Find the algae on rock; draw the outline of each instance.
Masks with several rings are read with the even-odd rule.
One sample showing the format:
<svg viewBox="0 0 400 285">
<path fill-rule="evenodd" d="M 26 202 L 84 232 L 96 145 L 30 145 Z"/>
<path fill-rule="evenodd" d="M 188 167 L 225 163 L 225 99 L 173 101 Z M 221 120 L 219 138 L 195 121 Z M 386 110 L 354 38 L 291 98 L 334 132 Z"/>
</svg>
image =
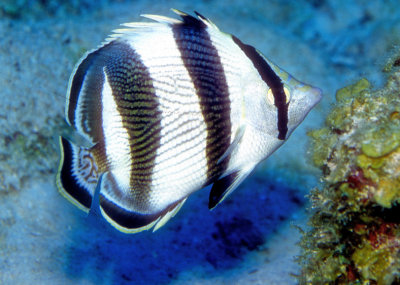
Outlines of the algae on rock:
<svg viewBox="0 0 400 285">
<path fill-rule="evenodd" d="M 326 127 L 309 133 L 312 140 L 312 159 L 315 165 L 323 170 L 322 189 L 314 189 L 310 195 L 313 211 L 309 224 L 311 229 L 305 233 L 301 242 L 302 254 L 299 258 L 302 269 L 299 279 L 301 284 L 400 284 L 400 101 L 400 52 L 391 58 L 383 70 L 389 74 L 386 86 L 380 90 L 372 90 L 369 82 L 365 79 L 337 91 L 336 104 L 326 120 Z"/>
</svg>

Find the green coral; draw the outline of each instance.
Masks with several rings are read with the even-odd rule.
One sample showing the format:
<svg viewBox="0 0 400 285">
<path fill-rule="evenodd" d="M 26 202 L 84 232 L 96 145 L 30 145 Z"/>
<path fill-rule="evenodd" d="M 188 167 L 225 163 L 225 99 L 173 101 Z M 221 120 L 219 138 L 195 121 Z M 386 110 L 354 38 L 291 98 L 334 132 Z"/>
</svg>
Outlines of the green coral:
<svg viewBox="0 0 400 285">
<path fill-rule="evenodd" d="M 373 91 L 369 82 L 365 79 L 337 91 L 336 104 L 326 120 L 326 127 L 309 133 L 312 140 L 312 157 L 314 164 L 323 170 L 322 189 L 314 189 L 310 195 L 313 207 L 313 214 L 310 220 L 311 231 L 305 233 L 301 242 L 303 250 L 299 259 L 302 269 L 299 279 L 301 284 L 400 284 L 400 109 L 400 54 L 391 58 L 383 71 L 390 72 L 387 84 L 381 90 Z"/>
</svg>

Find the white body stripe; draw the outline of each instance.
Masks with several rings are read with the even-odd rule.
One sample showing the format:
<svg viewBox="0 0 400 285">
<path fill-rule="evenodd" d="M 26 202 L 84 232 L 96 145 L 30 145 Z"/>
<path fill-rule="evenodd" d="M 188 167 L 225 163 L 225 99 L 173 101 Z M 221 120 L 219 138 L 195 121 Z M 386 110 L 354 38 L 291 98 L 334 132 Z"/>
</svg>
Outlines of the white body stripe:
<svg viewBox="0 0 400 285">
<path fill-rule="evenodd" d="M 140 55 L 143 63 L 147 68 L 153 81 L 156 95 L 159 99 L 160 107 L 162 114 L 160 147 L 158 148 L 152 180 L 151 204 L 157 208 L 162 209 L 179 199 L 188 195 L 202 186 L 206 179 L 207 166 L 206 151 L 206 127 L 194 86 L 181 58 L 181 55 L 175 42 L 171 28 L 163 24 L 150 31 L 131 35 L 138 38 L 129 41 L 134 50 Z"/>
<path fill-rule="evenodd" d="M 242 67 L 244 65 L 240 56 L 241 51 L 233 42 L 230 35 L 222 33 L 210 27 L 206 29 L 210 36 L 213 46 L 217 49 L 220 59 L 224 71 L 229 92 L 229 96 L 231 103 L 231 117 L 230 115 L 231 123 L 231 143 L 234 139 L 234 136 L 241 123 L 242 116 L 244 111 L 242 107 L 243 99 L 243 94 L 241 88 L 241 75 L 243 72 Z"/>
<path fill-rule="evenodd" d="M 84 114 L 85 110 L 84 106 L 87 105 L 80 101 L 85 100 L 86 96 L 82 94 L 86 93 L 87 86 L 87 82 L 86 78 L 83 82 L 82 86 L 76 107 L 75 114 L 75 127 L 79 134 L 80 134 L 86 139 L 90 142 L 93 143 L 93 138 L 89 135 L 88 135 L 86 130 L 84 129 L 90 130 L 89 126 L 82 125 L 87 123 L 87 120 L 83 120 L 82 114 Z M 66 118 L 68 118 L 68 110 L 69 106 L 67 106 L 66 111 Z M 91 71 L 90 72 L 90 68 L 85 76 L 88 77 Z M 68 101 L 69 103 L 69 99 L 68 97 Z"/>
<path fill-rule="evenodd" d="M 105 78 L 102 94 L 102 103 L 103 109 L 102 113 L 103 121 L 103 128 L 105 147 L 105 151 L 108 164 L 108 168 L 112 173 L 120 189 L 124 191 L 129 191 L 131 166 L 131 161 L 129 141 L 129 137 L 127 131 L 123 126 L 122 119 L 117 107 L 107 76 L 106 72 L 104 72 Z M 114 201 L 107 191 L 102 192 L 109 200 Z M 124 201 L 119 201 L 119 203 L 124 203 Z"/>
<path fill-rule="evenodd" d="M 249 92 L 243 87 L 247 85 L 245 81 L 252 80 L 244 76 L 246 74 L 251 74 L 255 77 L 253 82 L 262 82 L 260 77 L 254 68 L 252 63 L 248 57 L 244 54 L 240 48 L 232 39 L 231 35 L 223 33 L 213 28 L 208 27 L 207 30 L 214 45 L 218 51 L 225 74 L 228 87 L 231 104 L 231 144 L 235 138 L 236 133 L 239 128 L 244 125 L 246 129 L 241 141 L 231 154 L 226 174 L 230 173 L 262 159 L 264 143 L 267 143 L 267 138 L 260 137 L 254 138 L 254 132 L 250 130 L 247 118 L 246 103 L 246 96 Z"/>
</svg>

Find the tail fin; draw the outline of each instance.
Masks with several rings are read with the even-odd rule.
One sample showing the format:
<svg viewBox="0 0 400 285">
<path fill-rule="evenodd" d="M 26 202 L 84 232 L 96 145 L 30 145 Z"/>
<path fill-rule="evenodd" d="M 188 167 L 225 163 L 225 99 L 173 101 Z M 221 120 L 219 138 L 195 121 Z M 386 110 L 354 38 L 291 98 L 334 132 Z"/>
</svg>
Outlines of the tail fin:
<svg viewBox="0 0 400 285">
<path fill-rule="evenodd" d="M 98 183 L 99 175 L 98 167 L 96 164 L 94 156 L 88 149 L 81 147 L 75 145 L 63 137 L 60 137 L 60 142 L 61 156 L 60 163 L 57 175 L 57 186 L 61 194 L 71 202 L 85 212 L 89 212 L 94 194 Z"/>
</svg>

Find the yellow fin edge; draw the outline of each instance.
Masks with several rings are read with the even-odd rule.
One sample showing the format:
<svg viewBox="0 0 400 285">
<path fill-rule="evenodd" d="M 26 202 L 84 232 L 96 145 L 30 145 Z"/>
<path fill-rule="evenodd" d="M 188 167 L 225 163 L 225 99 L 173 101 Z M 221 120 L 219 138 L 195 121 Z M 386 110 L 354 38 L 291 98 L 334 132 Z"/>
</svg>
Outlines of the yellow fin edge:
<svg viewBox="0 0 400 285">
<path fill-rule="evenodd" d="M 89 213 L 90 209 L 86 207 L 81 204 L 75 199 L 70 195 L 68 193 L 64 188 L 62 185 L 61 180 L 61 170 L 64 163 L 64 149 L 62 143 L 62 138 L 63 137 L 59 136 L 60 154 L 60 161 L 57 173 L 56 182 L 57 187 L 60 194 L 64 197 L 70 202 L 81 210 L 87 213 Z"/>
</svg>

